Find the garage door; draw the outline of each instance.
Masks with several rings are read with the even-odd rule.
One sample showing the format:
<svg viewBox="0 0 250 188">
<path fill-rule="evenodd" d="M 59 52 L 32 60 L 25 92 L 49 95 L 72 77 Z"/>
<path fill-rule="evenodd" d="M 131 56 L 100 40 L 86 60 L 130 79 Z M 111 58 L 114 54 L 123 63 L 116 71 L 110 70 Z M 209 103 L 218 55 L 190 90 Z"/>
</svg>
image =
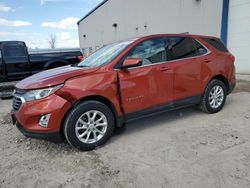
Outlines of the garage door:
<svg viewBox="0 0 250 188">
<path fill-rule="evenodd" d="M 230 0 L 229 3 L 229 7 L 228 28 L 228 43 L 227 45 L 230 51 L 235 55 L 236 59 L 236 68 L 238 73 L 250 73 L 250 0 Z"/>
</svg>

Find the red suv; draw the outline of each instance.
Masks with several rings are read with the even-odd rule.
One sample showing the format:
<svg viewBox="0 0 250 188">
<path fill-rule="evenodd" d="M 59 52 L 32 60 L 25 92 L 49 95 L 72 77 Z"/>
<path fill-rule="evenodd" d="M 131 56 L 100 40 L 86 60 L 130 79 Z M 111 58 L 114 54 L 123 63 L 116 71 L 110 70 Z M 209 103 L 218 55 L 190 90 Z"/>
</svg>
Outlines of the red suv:
<svg viewBox="0 0 250 188">
<path fill-rule="evenodd" d="M 126 122 L 160 111 L 166 111 L 194 105 L 199 105 L 202 111 L 209 113 L 215 113 L 221 110 L 226 100 L 227 95 L 235 88 L 235 73 L 234 58 L 218 38 L 205 36 L 177 34 L 160 34 L 122 41 L 107 45 L 97 51 L 78 64 L 58 68 L 42 72 L 23 80 L 17 84 L 14 94 L 12 115 L 14 123 L 25 136 L 39 138 L 49 138 L 53 139 L 62 136 L 73 146 L 83 150 L 89 150 L 105 143 L 111 136 L 115 128 L 123 127 Z"/>
</svg>

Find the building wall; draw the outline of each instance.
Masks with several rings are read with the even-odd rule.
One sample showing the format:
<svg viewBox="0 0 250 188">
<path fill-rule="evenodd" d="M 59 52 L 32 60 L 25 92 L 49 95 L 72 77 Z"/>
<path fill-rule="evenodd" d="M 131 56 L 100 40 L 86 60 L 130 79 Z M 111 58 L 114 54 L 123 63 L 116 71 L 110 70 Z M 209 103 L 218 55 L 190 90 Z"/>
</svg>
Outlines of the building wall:
<svg viewBox="0 0 250 188">
<path fill-rule="evenodd" d="M 250 45 L 250 0 L 230 0 L 229 3 L 229 8 L 228 29 L 228 47 L 231 53 L 235 56 L 236 60 L 235 65 L 236 63 L 236 71 L 239 73 L 250 73 L 250 63 L 249 59 Z"/>
<path fill-rule="evenodd" d="M 108 1 L 79 23 L 79 35 L 80 47 L 83 49 L 89 49 L 92 51 L 106 44 L 123 39 L 146 35 L 161 33 L 177 33 L 188 32 L 194 34 L 198 34 L 211 35 L 220 37 L 222 8 L 223 0 L 108 0 Z M 111 26 L 115 23 L 117 24 L 117 28 Z"/>
</svg>

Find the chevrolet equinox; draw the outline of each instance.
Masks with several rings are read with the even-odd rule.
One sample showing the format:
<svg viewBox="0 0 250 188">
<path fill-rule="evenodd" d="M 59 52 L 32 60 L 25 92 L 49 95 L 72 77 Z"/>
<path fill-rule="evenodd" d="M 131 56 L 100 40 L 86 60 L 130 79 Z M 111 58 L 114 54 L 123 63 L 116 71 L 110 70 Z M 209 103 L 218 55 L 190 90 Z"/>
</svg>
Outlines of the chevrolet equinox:
<svg viewBox="0 0 250 188">
<path fill-rule="evenodd" d="M 215 113 L 221 110 L 226 100 L 227 95 L 235 88 L 235 74 L 234 57 L 218 38 L 214 37 L 182 34 L 159 34 L 112 43 L 103 47 L 76 65 L 70 65 L 41 72 L 25 79 L 17 83 L 14 93 L 12 116 L 13 122 L 26 137 L 49 139 L 65 137 L 69 144 L 82 150 L 90 150 L 105 143 L 111 136 L 115 129 L 124 126 L 126 122 L 158 112 L 162 112 L 189 106 L 199 105 L 202 111 L 209 113 Z"/>
</svg>

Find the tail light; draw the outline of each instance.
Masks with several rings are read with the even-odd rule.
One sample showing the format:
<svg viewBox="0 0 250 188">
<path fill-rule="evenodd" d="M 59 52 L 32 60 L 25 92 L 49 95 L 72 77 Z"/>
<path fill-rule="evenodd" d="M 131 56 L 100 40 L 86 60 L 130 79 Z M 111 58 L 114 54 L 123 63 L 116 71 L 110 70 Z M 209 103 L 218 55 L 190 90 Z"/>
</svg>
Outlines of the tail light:
<svg viewBox="0 0 250 188">
<path fill-rule="evenodd" d="M 235 63 L 235 57 L 232 55 L 229 56 L 229 57 L 231 64 L 232 69 L 231 72 L 231 80 L 230 78 L 231 82 L 235 82 L 236 78 L 235 72 L 236 74 L 235 66 L 234 61 Z"/>
<path fill-rule="evenodd" d="M 77 58 L 79 61 L 80 62 L 85 59 L 84 58 L 81 54 L 81 56 L 77 56 Z"/>
</svg>

